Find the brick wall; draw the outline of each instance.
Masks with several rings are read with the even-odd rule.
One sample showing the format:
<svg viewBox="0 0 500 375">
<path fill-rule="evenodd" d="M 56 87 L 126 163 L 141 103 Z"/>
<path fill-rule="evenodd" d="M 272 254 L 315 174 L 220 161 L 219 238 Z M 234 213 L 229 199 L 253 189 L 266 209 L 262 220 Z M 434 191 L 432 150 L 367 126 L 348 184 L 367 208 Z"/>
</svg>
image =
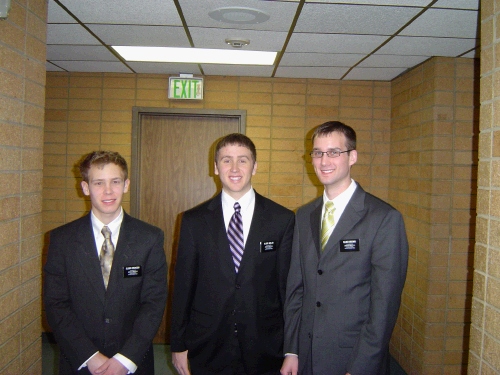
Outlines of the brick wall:
<svg viewBox="0 0 500 375">
<path fill-rule="evenodd" d="M 481 1 L 481 76 L 480 80 L 481 90 L 480 94 L 481 110 L 479 145 L 479 160 L 476 239 L 474 265 L 474 284 L 472 308 L 472 322 L 469 363 L 469 374 L 500 374 L 500 213 L 500 142 L 500 113 L 499 109 L 500 85 L 498 78 L 498 68 L 500 64 L 500 56 L 498 52 L 500 36 L 499 27 L 500 3 L 496 1 Z"/>
<path fill-rule="evenodd" d="M 389 197 L 402 210 L 407 228 L 410 246 L 409 268 L 398 323 L 392 340 L 391 351 L 408 374 L 465 374 L 468 356 L 472 291 L 472 272 L 476 195 L 478 112 L 476 64 L 474 60 L 466 59 L 433 58 L 393 81 L 392 88 L 391 172 Z"/>
<path fill-rule="evenodd" d="M 45 0 L 13 0 L 11 12 L 7 20 L 0 21 L 0 374 L 32 374 L 41 373 L 41 250 L 43 242 L 42 223 L 42 154 L 43 150 L 45 63 L 46 47 L 45 42 L 47 5 Z"/>
</svg>

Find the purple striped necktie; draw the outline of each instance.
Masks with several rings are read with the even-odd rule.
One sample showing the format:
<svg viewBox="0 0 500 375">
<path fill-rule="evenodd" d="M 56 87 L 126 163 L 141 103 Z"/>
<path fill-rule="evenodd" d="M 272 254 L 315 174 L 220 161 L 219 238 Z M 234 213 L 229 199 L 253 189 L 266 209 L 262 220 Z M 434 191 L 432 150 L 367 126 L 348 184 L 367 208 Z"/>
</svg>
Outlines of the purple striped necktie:
<svg viewBox="0 0 500 375">
<path fill-rule="evenodd" d="M 237 201 L 234 205 L 235 211 L 230 220 L 227 232 L 228 238 L 233 259 L 236 273 L 237 273 L 242 259 L 244 247 L 243 225 L 242 221 L 242 217 L 240 212 L 241 208 L 240 204 Z"/>
</svg>

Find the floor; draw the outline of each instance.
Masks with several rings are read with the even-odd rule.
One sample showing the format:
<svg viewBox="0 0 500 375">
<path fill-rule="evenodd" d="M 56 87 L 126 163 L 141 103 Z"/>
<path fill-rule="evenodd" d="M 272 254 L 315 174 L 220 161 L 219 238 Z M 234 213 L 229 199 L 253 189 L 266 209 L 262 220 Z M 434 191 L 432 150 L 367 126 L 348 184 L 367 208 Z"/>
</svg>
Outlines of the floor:
<svg viewBox="0 0 500 375">
<path fill-rule="evenodd" d="M 52 337 L 44 333 L 42 336 L 42 375 L 56 375 L 57 371 L 58 355 L 59 351 Z M 177 375 L 177 373 L 173 367 L 171 360 L 170 347 L 167 345 L 159 345 L 154 345 L 155 365 L 155 375 Z M 407 375 L 406 373 L 392 357 L 390 371 L 391 375 Z M 319 374 L 323 375 L 327 374 Z"/>
</svg>

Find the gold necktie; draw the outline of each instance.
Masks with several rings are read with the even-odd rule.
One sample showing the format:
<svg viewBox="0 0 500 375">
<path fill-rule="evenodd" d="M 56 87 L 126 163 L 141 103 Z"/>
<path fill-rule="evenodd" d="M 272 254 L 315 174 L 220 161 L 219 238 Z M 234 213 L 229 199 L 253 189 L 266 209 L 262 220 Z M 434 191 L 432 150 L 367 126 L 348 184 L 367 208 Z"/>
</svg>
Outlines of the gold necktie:
<svg viewBox="0 0 500 375">
<path fill-rule="evenodd" d="M 111 232 L 107 226 L 104 226 L 101 231 L 105 239 L 102 246 L 100 256 L 100 261 L 105 287 L 107 288 L 112 265 L 113 258 L 114 254 L 114 246 L 111 240 Z"/>
<path fill-rule="evenodd" d="M 323 217 L 321 231 L 321 250 L 323 250 L 330 236 L 332 228 L 334 224 L 334 212 L 335 210 L 333 202 L 327 201 L 325 204 L 324 216 Z"/>
</svg>

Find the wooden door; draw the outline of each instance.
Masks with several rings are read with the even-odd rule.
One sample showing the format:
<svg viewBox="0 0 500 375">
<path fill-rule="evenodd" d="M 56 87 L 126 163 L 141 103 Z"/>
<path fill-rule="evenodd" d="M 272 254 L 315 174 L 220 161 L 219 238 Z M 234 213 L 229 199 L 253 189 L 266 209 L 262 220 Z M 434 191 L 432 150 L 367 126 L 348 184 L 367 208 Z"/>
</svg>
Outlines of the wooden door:
<svg viewBox="0 0 500 375">
<path fill-rule="evenodd" d="M 169 294 L 165 315 L 155 339 L 155 343 L 169 343 L 173 271 L 180 228 L 181 213 L 212 197 L 220 190 L 219 181 L 214 174 L 214 152 L 216 141 L 227 133 L 244 132 L 244 112 L 239 110 L 237 114 L 226 115 L 228 111 L 207 114 L 187 111 L 175 113 L 151 113 L 139 108 L 134 118 L 138 120 L 134 130 L 135 147 L 133 147 L 131 185 L 131 207 L 132 215 L 163 229 L 165 234 L 164 247 L 168 264 Z"/>
</svg>

